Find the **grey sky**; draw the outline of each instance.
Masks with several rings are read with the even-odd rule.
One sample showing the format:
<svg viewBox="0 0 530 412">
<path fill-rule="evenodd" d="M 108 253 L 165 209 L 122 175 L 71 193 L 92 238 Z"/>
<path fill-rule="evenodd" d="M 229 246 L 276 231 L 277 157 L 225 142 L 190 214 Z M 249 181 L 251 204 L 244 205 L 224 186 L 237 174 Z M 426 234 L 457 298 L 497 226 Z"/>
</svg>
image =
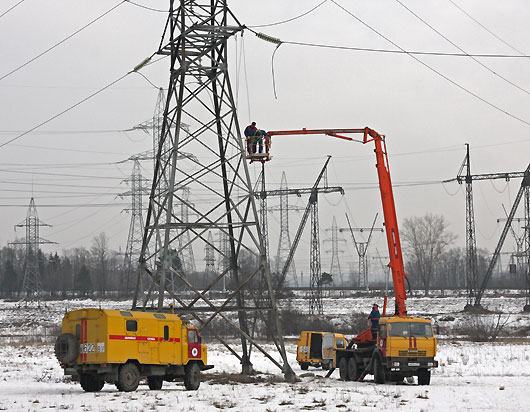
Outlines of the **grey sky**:
<svg viewBox="0 0 530 412">
<path fill-rule="evenodd" d="M 406 55 L 337 50 L 282 44 L 274 58 L 277 100 L 272 89 L 271 57 L 275 47 L 246 30 L 244 36 L 230 41 L 232 83 L 238 98 L 241 126 L 254 119 L 265 130 L 308 128 L 351 128 L 370 127 L 387 136 L 387 145 L 399 219 L 427 213 L 443 214 L 450 223 L 450 230 L 458 235 L 457 245 L 465 246 L 464 193 L 456 183 L 443 185 L 438 182 L 455 176 L 466 152 L 464 142 L 471 144 L 472 172 L 481 173 L 524 170 L 530 160 L 530 126 L 500 112 L 465 92 Z M 120 182 L 130 174 L 133 164 L 114 164 L 133 154 L 151 149 L 151 137 L 142 132 L 67 133 L 63 131 L 107 131 L 127 129 L 152 117 L 158 91 L 138 74 L 132 74 L 106 91 L 34 132 L 0 149 L 0 241 L 3 245 L 24 233 L 13 231 L 13 225 L 23 220 L 33 190 L 41 220 L 54 226 L 41 230 L 41 236 L 60 244 L 42 248 L 47 251 L 90 245 L 92 237 L 105 230 L 113 248 L 125 248 L 130 216 L 121 212 L 128 200 L 115 197 L 129 188 Z M 0 81 L 0 144 L 18 135 L 7 131 L 26 131 L 125 74 L 157 49 L 167 16 L 126 3 L 38 60 Z M 328 174 L 329 183 L 346 188 L 344 199 L 335 194 L 320 198 L 321 229 L 329 228 L 334 214 L 340 226 L 346 225 L 344 212 L 350 213 L 356 226 L 370 226 L 375 214 L 381 211 L 372 147 L 321 137 L 275 137 L 272 161 L 266 166 L 269 188 L 279 187 L 282 171 L 286 171 L 290 187 L 311 186 L 328 154 L 333 155 Z M 0 19 L 0 78 L 116 5 L 119 1 L 86 0 L 26 0 Z M 291 23 L 254 29 L 287 41 L 369 48 L 396 48 L 328 0 L 312 13 Z M 339 4 L 405 50 L 459 52 L 394 0 L 365 1 L 337 0 Z M 421 60 L 485 100 L 530 123 L 530 95 L 493 75 L 468 57 L 417 56 Z M 470 54 L 517 54 L 447 1 L 402 0 L 405 5 Z M 530 54 L 530 3 L 524 0 L 503 2 L 454 0 L 459 6 L 515 48 Z M 478 246 L 493 250 L 502 227 L 495 219 L 503 217 L 502 202 L 509 209 L 521 182 L 478 182 L 474 185 Z M 228 3 L 241 22 L 249 26 L 277 22 L 296 16 L 317 5 L 320 1 L 238 1 Z M 478 58 L 483 63 L 523 89 L 530 91 L 530 60 L 526 58 L 501 59 Z M 168 62 L 163 60 L 141 70 L 157 86 L 168 87 Z M 277 214 L 269 214 L 272 256 L 277 248 Z M 328 242 L 322 246 L 323 270 L 327 270 L 331 259 Z M 167 9 L 167 0 L 137 1 L 157 9 Z M 297 256 L 297 263 L 308 260 L 307 235 Z M 344 236 L 347 241 L 343 262 L 353 262 L 351 238 Z M 376 235 L 374 246 L 386 256 L 383 235 Z M 291 214 L 291 233 L 293 237 L 301 214 Z M 0 9 L 1 13 L 19 1 L 4 0 Z M 152 162 L 142 162 L 147 177 L 152 171 Z M 254 179 L 261 168 L 249 166 Z M 306 198 L 290 200 L 305 207 Z M 108 206 L 83 207 L 91 203 Z M 509 237 L 506 251 L 514 243 Z M 321 231 L 322 240 L 331 234 Z"/>
</svg>

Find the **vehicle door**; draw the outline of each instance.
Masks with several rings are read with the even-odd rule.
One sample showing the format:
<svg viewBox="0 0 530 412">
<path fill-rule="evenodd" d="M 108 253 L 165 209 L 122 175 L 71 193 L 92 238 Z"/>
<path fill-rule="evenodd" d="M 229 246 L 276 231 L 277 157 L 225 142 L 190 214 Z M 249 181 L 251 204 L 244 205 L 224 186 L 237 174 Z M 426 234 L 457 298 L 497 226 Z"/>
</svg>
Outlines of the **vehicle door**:
<svg viewBox="0 0 530 412">
<path fill-rule="evenodd" d="M 191 328 L 187 330 L 188 352 L 188 359 L 201 359 L 201 343 L 199 335 L 197 329 Z"/>
<path fill-rule="evenodd" d="M 172 363 L 174 359 L 175 341 L 175 330 L 173 322 L 167 321 L 159 322 L 159 363 L 165 364 Z"/>
<path fill-rule="evenodd" d="M 327 333 L 323 335 L 322 344 L 322 361 L 323 365 L 329 363 L 333 364 L 333 361 L 335 353 L 334 349 L 335 343 L 335 337 L 333 333 Z"/>
<path fill-rule="evenodd" d="M 387 324 L 379 324 L 379 327 L 377 339 L 377 346 L 381 352 L 382 356 L 385 357 L 387 356 Z"/>
</svg>

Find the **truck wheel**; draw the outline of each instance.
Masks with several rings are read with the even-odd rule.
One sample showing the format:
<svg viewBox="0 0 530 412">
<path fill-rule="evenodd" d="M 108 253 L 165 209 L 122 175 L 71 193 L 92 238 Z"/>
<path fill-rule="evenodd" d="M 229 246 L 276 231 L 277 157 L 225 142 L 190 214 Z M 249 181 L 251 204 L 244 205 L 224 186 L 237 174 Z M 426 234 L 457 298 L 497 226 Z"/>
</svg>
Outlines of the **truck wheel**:
<svg viewBox="0 0 530 412">
<path fill-rule="evenodd" d="M 373 368 L 374 378 L 375 382 L 381 384 L 385 383 L 385 371 L 381 359 L 378 355 L 375 355 L 373 359 Z"/>
<path fill-rule="evenodd" d="M 163 377 L 161 376 L 148 376 L 147 379 L 148 385 L 151 390 L 159 390 L 162 388 L 163 384 Z"/>
<path fill-rule="evenodd" d="M 185 371 L 184 383 L 186 390 L 198 390 L 200 383 L 200 370 L 199 365 L 195 362 L 186 364 Z"/>
<path fill-rule="evenodd" d="M 428 385 L 430 384 L 430 380 L 431 374 L 430 370 L 424 369 L 420 369 L 418 372 L 418 385 Z"/>
<path fill-rule="evenodd" d="M 300 365 L 301 369 L 304 370 L 308 370 L 309 366 L 309 364 L 304 362 L 301 362 Z"/>
<path fill-rule="evenodd" d="M 341 358 L 339 362 L 339 369 L 340 379 L 344 381 L 345 381 L 349 380 L 348 371 L 348 360 L 345 358 Z"/>
<path fill-rule="evenodd" d="M 58 336 L 56 340 L 54 348 L 56 357 L 60 363 L 65 364 L 70 364 L 76 361 L 79 354 L 79 346 L 77 338 L 72 334 L 67 333 L 63 333 Z"/>
<path fill-rule="evenodd" d="M 355 357 L 352 356 L 348 361 L 348 376 L 349 380 L 353 381 L 357 381 L 361 375 L 361 371 L 358 369 L 357 364 Z"/>
<path fill-rule="evenodd" d="M 103 388 L 104 384 L 104 380 L 96 375 L 92 374 L 80 374 L 80 382 L 81 386 L 85 392 L 99 392 Z"/>
<path fill-rule="evenodd" d="M 118 375 L 118 380 L 116 384 L 117 388 L 121 391 L 130 392 L 136 390 L 139 384 L 140 376 L 139 370 L 135 364 L 131 363 L 126 363 L 120 367 Z"/>
</svg>

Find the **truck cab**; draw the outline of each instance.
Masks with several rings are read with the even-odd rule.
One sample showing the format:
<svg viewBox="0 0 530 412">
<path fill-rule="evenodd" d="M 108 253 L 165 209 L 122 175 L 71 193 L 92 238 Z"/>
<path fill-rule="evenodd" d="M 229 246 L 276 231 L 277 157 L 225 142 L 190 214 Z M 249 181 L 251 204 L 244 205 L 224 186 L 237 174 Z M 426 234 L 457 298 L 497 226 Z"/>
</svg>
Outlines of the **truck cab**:
<svg viewBox="0 0 530 412">
<path fill-rule="evenodd" d="M 437 348 L 437 341 L 433 334 L 432 324 L 428 319 L 408 317 L 386 317 L 380 319 L 372 368 L 376 381 L 400 381 L 405 377 L 418 376 L 418 383 L 421 385 L 430 384 L 431 369 L 438 366 L 435 359 Z"/>
</svg>

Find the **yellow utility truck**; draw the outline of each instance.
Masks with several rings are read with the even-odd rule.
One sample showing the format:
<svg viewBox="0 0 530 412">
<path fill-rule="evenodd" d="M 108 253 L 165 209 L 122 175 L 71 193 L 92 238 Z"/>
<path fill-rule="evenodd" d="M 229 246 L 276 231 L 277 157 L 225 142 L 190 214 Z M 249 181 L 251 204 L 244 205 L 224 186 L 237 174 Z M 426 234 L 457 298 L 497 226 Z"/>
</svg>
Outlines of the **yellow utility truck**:
<svg viewBox="0 0 530 412">
<path fill-rule="evenodd" d="M 297 360 L 302 370 L 307 370 L 309 366 L 313 366 L 317 367 L 322 366 L 323 369 L 329 369 L 337 367 L 335 349 L 341 349 L 346 348 L 347 341 L 343 334 L 327 332 L 306 331 L 302 331 L 298 340 L 297 353 Z"/>
<path fill-rule="evenodd" d="M 183 378 L 186 389 L 197 390 L 200 384 L 200 371 L 214 368 L 207 364 L 207 347 L 202 344 L 198 329 L 186 321 L 181 320 L 177 314 L 97 309 L 90 308 L 71 311 L 64 316 L 62 323 L 62 333 L 58 337 L 55 344 L 55 353 L 66 375 L 71 375 L 74 380 L 79 381 L 83 389 L 88 392 L 96 392 L 102 389 L 105 382 L 112 383 L 121 391 L 132 391 L 136 390 L 142 378 L 146 378 L 150 389 L 161 389 L 164 380 L 169 382 Z"/>
<path fill-rule="evenodd" d="M 408 317 L 382 317 L 379 321 L 378 329 L 375 341 L 363 340 L 358 337 L 352 340 L 346 349 L 336 349 L 336 359 L 339 369 L 341 379 L 356 381 L 362 379 L 366 373 L 374 374 L 375 383 L 400 382 L 407 377 L 418 376 L 418 385 L 429 385 L 432 369 L 439 366 L 435 358 L 437 349 L 437 341 L 433 334 L 432 324 L 428 319 Z"/>
</svg>

